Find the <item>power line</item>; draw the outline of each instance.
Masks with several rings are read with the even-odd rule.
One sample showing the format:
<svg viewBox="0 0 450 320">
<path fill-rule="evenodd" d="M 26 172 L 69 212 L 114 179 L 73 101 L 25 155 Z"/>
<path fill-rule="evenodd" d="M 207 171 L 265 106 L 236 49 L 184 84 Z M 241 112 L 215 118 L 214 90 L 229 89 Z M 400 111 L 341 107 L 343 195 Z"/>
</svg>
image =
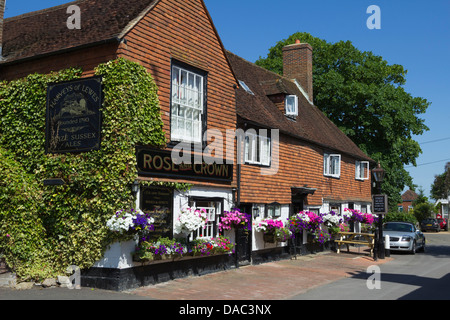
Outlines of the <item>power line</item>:
<svg viewBox="0 0 450 320">
<path fill-rule="evenodd" d="M 415 166 L 406 166 L 405 169 L 410 168 L 412 168 L 422 166 L 438 163 L 448 161 L 450 161 L 450 158 L 446 159 L 444 159 L 431 162 L 420 164 L 419 164 Z"/>
<path fill-rule="evenodd" d="M 419 143 L 420 145 L 432 143 L 443 141 L 448 140 L 450 140 L 450 137 L 445 137 L 447 138 L 443 138 L 429 141 Z"/>
</svg>

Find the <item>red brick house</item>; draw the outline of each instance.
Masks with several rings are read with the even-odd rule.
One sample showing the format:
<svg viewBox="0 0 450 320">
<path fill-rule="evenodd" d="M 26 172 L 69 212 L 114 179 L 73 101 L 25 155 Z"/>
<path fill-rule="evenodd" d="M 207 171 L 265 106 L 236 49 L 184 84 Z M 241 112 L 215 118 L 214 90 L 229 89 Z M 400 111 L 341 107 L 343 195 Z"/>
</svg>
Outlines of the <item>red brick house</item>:
<svg viewBox="0 0 450 320">
<path fill-rule="evenodd" d="M 80 0 L 70 3 L 78 5 L 81 10 L 81 29 L 68 29 L 66 23 L 68 17 L 67 4 L 10 18 L 0 21 L 2 56 L 0 62 L 0 80 L 18 79 L 32 73 L 45 73 L 70 67 L 82 67 L 85 77 L 91 77 L 99 64 L 121 57 L 138 62 L 152 75 L 159 89 L 160 108 L 168 145 L 165 151 L 170 152 L 179 142 L 202 143 L 203 134 L 210 129 L 216 129 L 226 137 L 223 143 L 231 147 L 233 164 L 225 178 L 208 175 L 212 167 L 201 166 L 198 176 L 182 176 L 173 171 L 163 174 L 138 169 L 140 181 L 189 182 L 193 187 L 185 193 L 170 189 L 166 195 L 173 223 L 182 207 L 189 205 L 206 208 L 210 217 L 210 236 L 217 234 L 217 222 L 222 212 L 236 206 L 252 214 L 254 219 L 268 216 L 286 218 L 302 209 L 319 212 L 340 211 L 347 207 L 371 212 L 371 178 L 370 171 L 373 161 L 365 154 L 311 103 L 313 95 L 312 78 L 312 48 L 306 44 L 297 44 L 285 48 L 285 75 L 280 76 L 256 66 L 225 50 L 208 12 L 202 0 L 132 0 L 128 1 Z M 225 132 L 237 128 L 246 131 L 244 145 L 244 164 L 239 164 L 235 155 L 236 147 L 234 136 L 225 136 Z M 141 188 L 136 205 L 144 210 L 153 210 L 148 205 L 158 190 L 165 193 L 167 189 Z M 245 259 L 251 260 L 250 253 L 268 249 L 258 234 L 253 233 Z M 193 103 L 186 103 L 179 92 L 188 88 L 190 93 L 197 97 Z M 161 155 L 152 150 L 141 150 L 147 158 Z M 225 147 L 214 155 L 226 159 Z M 266 129 L 269 135 L 261 136 L 261 129 Z"/>
<path fill-rule="evenodd" d="M 410 212 L 413 208 L 413 203 L 418 197 L 417 193 L 411 190 L 406 190 L 402 195 L 402 203 L 398 204 L 398 208 L 400 212 L 404 212 L 406 213 Z"/>
</svg>

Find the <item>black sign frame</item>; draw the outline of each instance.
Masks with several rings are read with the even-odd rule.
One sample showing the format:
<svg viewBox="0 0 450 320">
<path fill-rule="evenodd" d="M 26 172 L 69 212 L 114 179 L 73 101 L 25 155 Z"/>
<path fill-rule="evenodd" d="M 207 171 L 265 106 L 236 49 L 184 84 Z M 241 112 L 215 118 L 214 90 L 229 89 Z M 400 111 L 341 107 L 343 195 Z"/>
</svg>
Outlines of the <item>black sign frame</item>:
<svg viewBox="0 0 450 320">
<path fill-rule="evenodd" d="M 385 194 L 375 194 L 377 195 L 372 195 L 372 210 L 374 214 L 380 214 L 382 215 L 387 214 L 388 210 L 388 202 L 387 195 Z"/>
<path fill-rule="evenodd" d="M 167 237 L 171 239 L 173 238 L 173 208 L 174 190 L 170 188 L 166 188 L 157 186 L 143 186 L 140 191 L 140 208 L 143 212 L 151 215 L 151 217 L 155 219 L 154 225 L 155 229 L 150 235 L 151 239 L 155 240 L 159 237 Z"/>
<path fill-rule="evenodd" d="M 191 153 L 191 164 L 175 164 L 172 160 L 172 156 L 171 151 L 155 149 L 140 146 L 136 148 L 137 164 L 138 174 L 142 176 L 158 176 L 163 177 L 208 180 L 226 182 L 232 182 L 233 178 L 233 164 L 226 164 L 225 160 L 223 160 L 223 164 L 207 164 L 203 159 L 202 163 L 196 163 L 194 157 L 193 153 Z"/>
<path fill-rule="evenodd" d="M 100 149 L 101 139 L 102 115 L 101 110 L 104 98 L 103 94 L 102 79 L 101 75 L 93 77 L 62 82 L 50 83 L 47 88 L 46 125 L 46 132 L 45 151 L 47 154 L 78 153 L 91 151 Z"/>
</svg>

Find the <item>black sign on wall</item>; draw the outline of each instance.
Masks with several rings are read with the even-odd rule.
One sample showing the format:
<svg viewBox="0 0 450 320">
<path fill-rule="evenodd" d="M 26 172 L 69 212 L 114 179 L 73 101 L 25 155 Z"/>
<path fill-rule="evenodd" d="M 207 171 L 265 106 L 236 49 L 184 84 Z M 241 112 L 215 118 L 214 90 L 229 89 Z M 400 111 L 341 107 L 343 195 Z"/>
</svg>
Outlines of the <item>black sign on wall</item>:
<svg viewBox="0 0 450 320">
<path fill-rule="evenodd" d="M 165 237 L 172 238 L 173 204 L 173 190 L 171 189 L 159 187 L 145 187 L 141 189 L 140 208 L 144 213 L 150 213 L 152 218 L 155 220 L 154 224 L 155 230 L 149 234 L 155 240 L 159 237 Z"/>
<path fill-rule="evenodd" d="M 46 137 L 46 153 L 53 153 L 83 152 L 100 149 L 101 133 L 101 108 L 103 99 L 102 92 L 102 81 L 101 77 L 92 77 L 73 81 L 49 84 L 47 91 Z"/>
</svg>

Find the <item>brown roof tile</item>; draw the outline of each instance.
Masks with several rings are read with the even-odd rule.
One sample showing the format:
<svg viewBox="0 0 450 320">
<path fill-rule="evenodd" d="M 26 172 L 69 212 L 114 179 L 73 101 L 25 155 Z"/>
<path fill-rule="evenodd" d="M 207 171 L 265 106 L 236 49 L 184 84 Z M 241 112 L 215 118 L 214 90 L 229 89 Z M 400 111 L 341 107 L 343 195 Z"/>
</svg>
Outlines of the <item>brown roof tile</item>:
<svg viewBox="0 0 450 320">
<path fill-rule="evenodd" d="M 333 150 L 347 154 L 361 160 L 373 161 L 363 152 L 333 123 L 315 106 L 311 104 L 303 95 L 300 90 L 294 82 L 275 73 L 269 71 L 243 59 L 230 52 L 227 52 L 229 60 L 238 80 L 244 81 L 254 94 L 250 94 L 241 88 L 238 88 L 236 98 L 237 112 L 240 117 L 248 121 L 256 123 L 266 127 L 280 129 L 280 132 L 315 144 L 328 149 Z M 293 94 L 298 95 L 298 115 L 295 121 L 285 116 L 267 96 L 278 93 Z"/>
<path fill-rule="evenodd" d="M 88 44 L 111 40 L 119 36 L 133 20 L 159 0 L 78 0 L 66 4 L 9 18 L 4 20 L 3 55 L 7 62 L 80 46 Z M 67 19 L 71 16 L 67 12 L 68 5 L 79 5 L 81 12 L 81 30 L 67 28 Z"/>
</svg>

